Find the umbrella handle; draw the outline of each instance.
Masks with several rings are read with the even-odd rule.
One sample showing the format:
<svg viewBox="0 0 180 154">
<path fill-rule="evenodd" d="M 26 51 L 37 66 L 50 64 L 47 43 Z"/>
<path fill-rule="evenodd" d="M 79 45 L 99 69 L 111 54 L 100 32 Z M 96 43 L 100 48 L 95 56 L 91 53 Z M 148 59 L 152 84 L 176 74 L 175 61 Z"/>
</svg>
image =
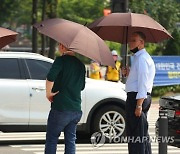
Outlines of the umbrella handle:
<svg viewBox="0 0 180 154">
<path fill-rule="evenodd" d="M 125 68 L 127 65 L 127 56 L 128 50 L 127 52 L 128 47 L 127 43 L 128 45 L 128 25 L 126 28 L 126 36 L 125 49 Z"/>
<path fill-rule="evenodd" d="M 128 66 L 124 67 L 122 67 L 122 76 L 126 78 L 128 77 L 130 70 Z"/>
</svg>

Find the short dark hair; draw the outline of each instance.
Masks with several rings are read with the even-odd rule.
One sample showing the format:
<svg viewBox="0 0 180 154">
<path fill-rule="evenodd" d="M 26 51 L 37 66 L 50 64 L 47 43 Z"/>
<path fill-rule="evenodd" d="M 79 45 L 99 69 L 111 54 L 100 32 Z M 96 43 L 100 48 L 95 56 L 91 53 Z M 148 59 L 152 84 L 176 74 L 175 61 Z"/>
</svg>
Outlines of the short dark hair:
<svg viewBox="0 0 180 154">
<path fill-rule="evenodd" d="M 133 33 L 136 34 L 140 36 L 144 41 L 146 41 L 146 37 L 144 33 L 139 31 L 137 31 Z"/>
</svg>

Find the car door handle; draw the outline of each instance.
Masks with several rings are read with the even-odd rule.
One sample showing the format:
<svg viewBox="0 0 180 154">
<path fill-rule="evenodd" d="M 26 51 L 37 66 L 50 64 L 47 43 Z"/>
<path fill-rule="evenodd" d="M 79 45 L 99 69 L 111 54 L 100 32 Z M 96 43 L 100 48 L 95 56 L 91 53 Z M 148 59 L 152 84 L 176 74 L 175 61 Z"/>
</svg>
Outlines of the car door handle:
<svg viewBox="0 0 180 154">
<path fill-rule="evenodd" d="M 33 90 L 38 91 L 42 91 L 47 90 L 43 87 L 32 87 Z"/>
</svg>

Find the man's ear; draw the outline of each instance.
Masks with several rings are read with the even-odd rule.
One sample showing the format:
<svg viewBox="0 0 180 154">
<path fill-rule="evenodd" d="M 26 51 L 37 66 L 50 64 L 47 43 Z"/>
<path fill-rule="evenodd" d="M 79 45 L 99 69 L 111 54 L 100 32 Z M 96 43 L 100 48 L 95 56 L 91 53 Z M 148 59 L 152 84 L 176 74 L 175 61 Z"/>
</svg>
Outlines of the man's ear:
<svg viewBox="0 0 180 154">
<path fill-rule="evenodd" d="M 142 44 L 145 44 L 145 41 L 143 40 L 141 40 Z"/>
<path fill-rule="evenodd" d="M 62 49 L 65 50 L 66 50 L 66 48 L 63 44 L 62 46 Z"/>
<path fill-rule="evenodd" d="M 62 44 L 61 46 L 61 50 L 64 50 L 64 46 Z"/>
</svg>

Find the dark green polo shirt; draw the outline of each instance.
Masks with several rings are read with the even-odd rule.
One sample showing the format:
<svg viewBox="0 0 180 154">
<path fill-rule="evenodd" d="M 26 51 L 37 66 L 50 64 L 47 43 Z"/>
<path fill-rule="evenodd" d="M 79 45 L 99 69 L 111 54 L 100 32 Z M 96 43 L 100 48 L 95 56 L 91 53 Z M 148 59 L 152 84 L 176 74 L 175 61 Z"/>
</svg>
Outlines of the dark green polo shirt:
<svg viewBox="0 0 180 154">
<path fill-rule="evenodd" d="M 53 101 L 50 107 L 60 111 L 81 111 L 81 91 L 84 89 L 85 85 L 85 66 L 79 59 L 74 56 L 67 55 L 63 55 L 65 56 L 58 57 L 54 62 L 47 76 L 47 80 L 55 83 L 54 84 L 52 91 L 55 92 L 59 91 L 59 93 L 58 94 L 54 96 Z"/>
</svg>

